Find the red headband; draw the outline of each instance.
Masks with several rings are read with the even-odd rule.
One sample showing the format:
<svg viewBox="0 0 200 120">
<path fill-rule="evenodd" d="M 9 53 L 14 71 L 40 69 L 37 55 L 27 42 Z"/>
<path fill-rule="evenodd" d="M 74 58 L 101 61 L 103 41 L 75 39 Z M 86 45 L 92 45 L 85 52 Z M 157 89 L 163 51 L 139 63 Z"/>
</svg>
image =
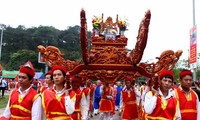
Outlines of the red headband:
<svg viewBox="0 0 200 120">
<path fill-rule="evenodd" d="M 187 70 L 180 72 L 179 75 L 180 78 L 184 77 L 186 75 L 191 75 L 192 77 L 192 72 L 190 70 Z"/>
<path fill-rule="evenodd" d="M 164 76 L 169 75 L 173 77 L 174 79 L 174 75 L 173 72 L 172 72 L 168 70 L 163 70 L 159 75 L 159 79 L 163 78 Z"/>
<path fill-rule="evenodd" d="M 66 73 L 67 73 L 67 72 L 66 68 L 60 65 L 55 65 L 57 66 L 53 66 L 52 71 L 51 69 L 52 73 L 56 70 L 60 70 Z"/>
<path fill-rule="evenodd" d="M 78 83 L 82 83 L 82 80 L 80 78 L 73 76 L 69 77 L 71 78 L 72 82 Z"/>
<path fill-rule="evenodd" d="M 31 68 L 23 67 L 21 67 L 19 71 L 19 72 L 27 74 L 32 76 L 33 78 L 35 74 L 35 73 Z"/>
</svg>

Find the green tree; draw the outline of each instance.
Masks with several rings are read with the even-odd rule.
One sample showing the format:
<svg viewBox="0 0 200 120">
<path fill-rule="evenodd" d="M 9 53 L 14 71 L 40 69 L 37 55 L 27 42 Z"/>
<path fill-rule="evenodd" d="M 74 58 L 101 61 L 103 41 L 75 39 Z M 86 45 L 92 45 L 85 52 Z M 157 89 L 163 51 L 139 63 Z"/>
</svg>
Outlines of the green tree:
<svg viewBox="0 0 200 120">
<path fill-rule="evenodd" d="M 19 69 L 19 65 L 20 66 L 27 62 L 27 61 L 31 61 L 36 70 L 40 70 L 40 67 L 43 67 L 43 65 L 38 65 L 37 61 L 38 61 L 37 57 L 38 53 L 32 50 L 29 50 L 24 49 L 20 50 L 12 54 L 11 53 L 9 64 L 9 66 L 10 64 L 9 69 L 13 70 L 17 70 Z"/>
<path fill-rule="evenodd" d="M 41 26 L 37 27 L 27 28 L 24 26 L 20 25 L 16 28 L 14 28 L 10 26 L 5 26 L 4 37 L 3 35 L 2 59 L 1 63 L 4 67 L 5 69 L 14 70 L 19 68 L 19 66 L 28 60 L 31 60 L 38 70 L 43 70 L 45 64 L 41 64 L 37 62 L 37 57 L 39 50 L 38 52 L 37 46 L 40 45 L 47 46 L 51 45 L 56 47 L 60 49 L 63 54 L 65 54 L 64 58 L 66 59 L 73 60 L 81 60 L 80 36 L 80 26 L 76 25 L 72 27 L 73 26 L 69 26 L 66 30 L 59 30 L 51 26 Z M 88 32 L 88 38 L 89 40 L 91 36 L 91 32 Z M 27 54 L 26 55 L 23 51 L 27 52 Z M 31 53 L 34 52 L 34 55 Z"/>
</svg>

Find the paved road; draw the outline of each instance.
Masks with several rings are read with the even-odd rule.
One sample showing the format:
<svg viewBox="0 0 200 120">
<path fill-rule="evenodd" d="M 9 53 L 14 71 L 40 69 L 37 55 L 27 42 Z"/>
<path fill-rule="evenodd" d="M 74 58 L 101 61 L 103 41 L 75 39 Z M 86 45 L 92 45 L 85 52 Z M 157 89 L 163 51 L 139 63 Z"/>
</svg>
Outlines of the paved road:
<svg viewBox="0 0 200 120">
<path fill-rule="evenodd" d="M 117 110 L 116 113 L 113 117 L 112 120 L 121 120 L 119 115 L 118 114 Z M 92 120 L 99 120 L 99 113 L 98 115 L 93 117 L 93 118 L 90 119 Z"/>
<path fill-rule="evenodd" d="M 112 120 L 121 120 L 119 116 L 118 117 L 118 113 L 117 111 L 115 115 L 114 115 Z M 90 119 L 92 120 L 99 120 L 99 113 L 97 116 L 92 116 L 94 117 Z M 0 117 L 1 117 L 5 109 L 6 108 L 1 108 L 0 111 Z"/>
</svg>

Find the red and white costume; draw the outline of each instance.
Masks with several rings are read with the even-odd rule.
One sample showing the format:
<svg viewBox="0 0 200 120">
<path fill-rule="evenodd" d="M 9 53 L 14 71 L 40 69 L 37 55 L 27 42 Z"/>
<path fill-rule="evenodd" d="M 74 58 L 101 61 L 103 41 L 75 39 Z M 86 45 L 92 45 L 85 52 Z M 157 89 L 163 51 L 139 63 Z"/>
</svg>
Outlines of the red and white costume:
<svg viewBox="0 0 200 120">
<path fill-rule="evenodd" d="M 45 90 L 42 94 L 42 104 L 44 111 L 45 115 L 44 119 L 55 120 L 72 120 L 71 116 L 70 115 L 74 112 L 75 108 L 76 95 L 74 91 L 69 92 L 69 95 L 67 96 L 66 97 L 65 93 L 67 90 L 66 88 L 62 88 L 64 89 L 58 92 L 54 89 L 49 89 Z"/>
<path fill-rule="evenodd" d="M 181 87 L 178 87 L 178 88 L 174 90 L 176 94 L 176 98 L 178 99 L 180 104 L 180 108 L 182 120 L 200 120 L 200 109 L 199 100 L 197 95 L 194 91 L 190 89 L 189 94 L 186 94 Z"/>
<path fill-rule="evenodd" d="M 83 108 L 81 112 L 82 114 L 82 120 L 86 120 L 88 116 L 89 109 L 90 105 L 90 88 L 86 87 L 80 87 L 80 89 L 85 96 L 85 98 L 86 102 L 85 100 L 86 104 L 84 106 L 84 110 Z"/>
<path fill-rule="evenodd" d="M 146 115 L 145 113 L 145 118 L 146 120 L 153 119 L 164 119 L 162 120 L 168 119 L 172 120 L 176 119 L 177 120 L 181 120 L 180 110 L 179 108 L 179 104 L 178 100 L 174 97 L 174 93 L 172 89 L 171 88 L 168 92 L 168 94 L 165 98 L 159 88 L 158 91 L 159 95 L 158 96 L 154 96 L 152 92 L 153 91 L 149 91 L 146 95 L 145 97 L 144 108 Z"/>
<path fill-rule="evenodd" d="M 133 88 L 130 88 L 129 91 L 126 87 L 121 91 L 120 106 L 120 112 L 122 112 L 122 120 L 129 120 L 138 119 L 138 107 L 137 103 L 136 96 L 140 96 L 140 92 Z"/>
<path fill-rule="evenodd" d="M 112 116 L 111 113 L 113 112 L 115 105 L 114 107 L 113 100 L 113 88 L 111 86 L 105 87 L 106 86 L 101 86 L 100 91 L 101 95 L 101 99 L 100 103 L 99 112 L 101 113 L 100 116 L 100 120 L 110 120 Z"/>
<path fill-rule="evenodd" d="M 87 106 L 88 106 L 86 101 L 85 94 L 79 89 L 81 88 L 79 88 L 75 91 L 76 95 L 75 110 L 73 114 L 71 115 L 73 119 L 74 120 L 85 120 L 87 117 L 87 115 L 85 119 L 85 116 L 87 108 Z"/>
<path fill-rule="evenodd" d="M 31 85 L 29 88 L 22 92 L 19 86 L 19 89 L 15 89 L 15 90 L 11 92 L 9 101 L 8 102 L 7 106 L 3 115 L 3 117 L 4 117 L 10 120 L 41 120 L 42 107 L 41 106 L 41 98 L 34 89 L 33 89 Z"/>
</svg>

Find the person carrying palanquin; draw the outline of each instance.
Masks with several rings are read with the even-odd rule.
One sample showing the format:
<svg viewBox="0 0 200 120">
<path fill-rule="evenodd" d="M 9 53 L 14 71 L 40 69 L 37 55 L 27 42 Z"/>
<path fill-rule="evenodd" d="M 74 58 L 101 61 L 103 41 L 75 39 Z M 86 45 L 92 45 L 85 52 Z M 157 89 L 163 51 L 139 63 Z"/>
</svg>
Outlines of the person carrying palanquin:
<svg viewBox="0 0 200 120">
<path fill-rule="evenodd" d="M 152 86 L 151 91 L 148 92 L 145 97 L 144 108 L 146 114 L 145 115 L 144 119 L 147 120 L 169 120 L 181 120 L 179 105 L 179 101 L 175 98 L 175 94 L 173 90 L 172 89 L 173 82 L 174 80 L 174 73 L 168 70 L 162 70 L 158 77 L 159 77 L 158 84 L 159 82 L 159 86 L 158 89 L 154 88 L 154 86 Z"/>
<path fill-rule="evenodd" d="M 193 81 L 192 72 L 189 70 L 184 70 L 180 72 L 179 75 L 181 85 L 176 89 L 175 88 L 176 97 L 179 101 L 180 105 L 181 116 L 182 120 L 200 120 L 200 109 L 199 100 L 197 95 L 191 88 L 192 83 Z"/>
<path fill-rule="evenodd" d="M 76 99 L 75 106 L 75 110 L 72 114 L 71 117 L 72 115 L 73 120 L 86 120 L 87 116 L 84 114 L 88 113 L 88 107 L 86 99 L 84 92 L 81 91 L 80 86 L 82 82 L 81 77 L 80 77 L 76 75 L 75 76 L 71 76 L 71 78 L 70 76 L 72 89 L 76 94 Z"/>
<path fill-rule="evenodd" d="M 88 119 L 91 119 L 89 118 L 93 117 L 93 113 L 92 115 L 93 111 L 93 107 L 94 97 L 94 90 L 95 86 L 92 84 L 92 80 L 91 79 L 87 79 L 86 84 L 86 85 L 90 90 L 90 94 L 89 92 L 90 97 L 89 104 Z"/>
<path fill-rule="evenodd" d="M 37 92 L 37 91 L 33 89 L 31 84 L 33 80 L 33 78 L 35 74 L 34 70 L 32 68 L 25 66 L 21 66 L 18 75 L 18 80 L 19 88 L 12 91 L 9 98 L 8 103 L 2 117 L 0 119 L 3 120 L 41 120 L 42 107 L 41 106 L 41 98 Z"/>
<path fill-rule="evenodd" d="M 52 88 L 54 83 L 53 80 L 52 71 L 51 70 L 49 71 L 45 74 L 45 85 L 47 86 L 42 86 L 39 88 L 38 89 L 38 93 L 40 93 L 41 94 L 44 90 L 49 89 L 51 89 Z"/>
<path fill-rule="evenodd" d="M 112 116 L 112 112 L 113 112 L 115 105 L 114 107 L 113 100 L 113 87 L 110 85 L 109 84 L 106 80 L 102 86 L 101 85 L 100 91 L 101 97 L 99 110 L 100 114 L 99 120 L 110 120 Z"/>
<path fill-rule="evenodd" d="M 84 108 L 81 115 L 82 115 L 82 120 L 84 120 L 88 118 L 88 114 L 90 103 L 90 89 L 87 85 L 86 87 L 86 82 L 88 78 L 87 76 L 81 76 L 81 81 L 80 88 L 81 92 L 83 92 L 85 96 L 86 104 L 85 103 Z"/>
<path fill-rule="evenodd" d="M 65 87 L 66 81 L 66 77 L 67 71 L 65 68 L 65 67 L 58 65 L 54 66 L 53 65 L 52 71 L 51 69 L 53 77 L 54 85 L 52 89 L 46 89 L 42 94 L 42 105 L 44 110 L 45 116 L 43 116 L 43 119 L 46 120 L 73 120 L 70 115 L 74 112 L 75 108 L 76 95 L 74 91 L 69 91 L 69 89 Z"/>
<path fill-rule="evenodd" d="M 119 115 L 121 115 L 122 120 L 133 120 L 138 119 L 139 115 L 138 117 L 138 107 L 136 98 L 137 96 L 140 97 L 140 93 L 136 87 L 135 89 L 134 83 L 135 85 L 135 81 L 130 77 L 126 77 L 125 80 L 125 86 L 122 90 L 121 92 L 120 105 Z"/>
</svg>

